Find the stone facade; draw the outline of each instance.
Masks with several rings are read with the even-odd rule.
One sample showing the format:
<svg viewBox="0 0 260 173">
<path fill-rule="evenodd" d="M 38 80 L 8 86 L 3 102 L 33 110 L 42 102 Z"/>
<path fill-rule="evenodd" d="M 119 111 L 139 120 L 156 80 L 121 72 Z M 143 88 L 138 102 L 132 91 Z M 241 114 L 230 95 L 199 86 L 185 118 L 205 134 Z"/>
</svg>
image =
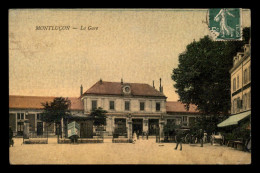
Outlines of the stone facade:
<svg viewBox="0 0 260 173">
<path fill-rule="evenodd" d="M 250 49 L 250 45 L 248 44 L 244 46 L 244 52 L 238 52 L 236 56 L 233 59 L 233 67 L 230 71 L 231 77 L 231 114 L 235 114 L 249 110 L 251 110 L 251 62 Z"/>
</svg>

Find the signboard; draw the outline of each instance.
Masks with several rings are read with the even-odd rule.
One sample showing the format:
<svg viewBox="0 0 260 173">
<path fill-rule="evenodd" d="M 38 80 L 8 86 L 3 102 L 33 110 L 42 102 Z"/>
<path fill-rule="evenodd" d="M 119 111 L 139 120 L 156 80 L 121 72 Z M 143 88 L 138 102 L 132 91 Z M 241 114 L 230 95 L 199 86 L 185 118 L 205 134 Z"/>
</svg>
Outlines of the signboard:
<svg viewBox="0 0 260 173">
<path fill-rule="evenodd" d="M 68 124 L 68 137 L 70 137 L 74 135 L 80 136 L 80 125 L 74 121 Z"/>
</svg>

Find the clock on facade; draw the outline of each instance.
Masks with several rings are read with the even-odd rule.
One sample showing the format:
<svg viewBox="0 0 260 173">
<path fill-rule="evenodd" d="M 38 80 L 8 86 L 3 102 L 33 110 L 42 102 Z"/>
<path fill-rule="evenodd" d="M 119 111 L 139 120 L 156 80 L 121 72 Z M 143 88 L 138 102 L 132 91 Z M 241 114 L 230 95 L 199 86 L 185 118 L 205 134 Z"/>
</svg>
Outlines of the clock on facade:
<svg viewBox="0 0 260 173">
<path fill-rule="evenodd" d="M 131 91 L 130 86 L 126 85 L 128 86 L 124 86 L 123 88 L 123 92 L 126 94 L 130 94 Z"/>
<path fill-rule="evenodd" d="M 129 92 L 130 91 L 129 87 L 125 87 L 125 92 Z"/>
</svg>

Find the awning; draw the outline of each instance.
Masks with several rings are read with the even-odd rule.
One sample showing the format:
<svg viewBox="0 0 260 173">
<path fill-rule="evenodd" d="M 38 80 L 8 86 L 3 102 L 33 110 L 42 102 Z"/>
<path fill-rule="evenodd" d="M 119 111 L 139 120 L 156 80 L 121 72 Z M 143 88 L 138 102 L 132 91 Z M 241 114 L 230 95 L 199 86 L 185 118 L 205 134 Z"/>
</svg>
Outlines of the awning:
<svg viewBox="0 0 260 173">
<path fill-rule="evenodd" d="M 86 116 L 88 115 L 77 113 L 79 114 L 73 114 L 69 115 L 69 117 L 67 118 L 72 119 L 77 118 L 75 119 L 80 118 L 86 119 L 91 117 L 90 116 Z"/>
<path fill-rule="evenodd" d="M 230 116 L 230 117 L 217 125 L 219 127 L 223 127 L 227 126 L 234 125 L 238 124 L 238 122 L 247 117 L 251 115 L 251 111 L 247 111 L 247 112 L 240 113 L 235 115 Z"/>
</svg>

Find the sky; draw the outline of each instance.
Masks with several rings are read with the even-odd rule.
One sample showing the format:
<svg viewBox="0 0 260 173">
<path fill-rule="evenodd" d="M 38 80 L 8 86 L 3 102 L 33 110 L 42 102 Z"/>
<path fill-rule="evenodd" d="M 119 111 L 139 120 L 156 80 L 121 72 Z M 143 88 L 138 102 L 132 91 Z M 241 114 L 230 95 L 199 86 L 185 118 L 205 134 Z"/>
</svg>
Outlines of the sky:
<svg viewBox="0 0 260 173">
<path fill-rule="evenodd" d="M 120 82 L 122 78 L 125 83 L 146 83 L 152 86 L 154 80 L 155 88 L 159 90 L 159 80 L 161 77 L 164 94 L 167 96 L 167 101 L 176 101 L 180 98 L 173 87 L 174 82 L 171 78 L 172 70 L 178 67 L 178 58 L 179 54 L 185 51 L 186 46 L 194 40 L 198 41 L 199 39 L 211 34 L 207 24 L 207 9 L 105 9 L 18 9 L 14 10 L 9 10 L 9 95 L 42 96 L 80 97 L 80 87 L 82 84 L 84 92 L 102 78 L 103 81 Z M 242 27 L 246 27 L 251 26 L 250 10 L 243 9 L 242 14 Z M 70 26 L 69 30 L 37 30 L 37 26 Z M 95 30 L 88 30 L 89 27 L 94 28 L 98 28 Z"/>
</svg>

